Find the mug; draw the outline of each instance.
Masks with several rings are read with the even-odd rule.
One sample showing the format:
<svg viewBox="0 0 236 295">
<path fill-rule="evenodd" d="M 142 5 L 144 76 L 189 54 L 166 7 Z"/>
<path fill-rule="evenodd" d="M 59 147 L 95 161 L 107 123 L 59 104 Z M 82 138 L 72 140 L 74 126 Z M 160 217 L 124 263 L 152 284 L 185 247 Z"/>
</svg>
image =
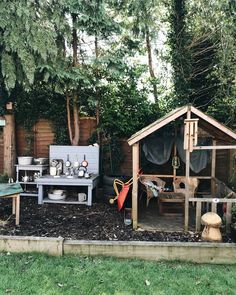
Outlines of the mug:
<svg viewBox="0 0 236 295">
<path fill-rule="evenodd" d="M 87 198 L 86 194 L 84 193 L 78 193 L 78 201 L 81 202 L 85 202 Z"/>
</svg>

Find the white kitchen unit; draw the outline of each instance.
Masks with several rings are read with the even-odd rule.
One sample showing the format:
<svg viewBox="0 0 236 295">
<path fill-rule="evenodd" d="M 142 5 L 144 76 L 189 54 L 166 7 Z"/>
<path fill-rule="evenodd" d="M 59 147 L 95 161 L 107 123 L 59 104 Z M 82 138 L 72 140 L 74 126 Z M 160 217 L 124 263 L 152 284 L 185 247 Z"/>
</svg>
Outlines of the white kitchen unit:
<svg viewBox="0 0 236 295">
<path fill-rule="evenodd" d="M 38 190 L 37 185 L 34 178 L 34 174 L 38 172 L 38 177 L 44 176 L 42 175 L 48 172 L 48 165 L 18 165 L 20 164 L 14 166 L 16 166 L 16 182 L 21 184 L 22 187 L 24 191 L 19 195 L 24 196 L 33 196 L 38 197 Z M 27 178 L 28 175 L 30 177 L 31 181 L 23 181 L 23 177 Z"/>
<path fill-rule="evenodd" d="M 93 190 L 98 186 L 99 180 L 99 146 L 61 146 L 51 145 L 49 151 L 49 155 L 50 163 L 57 159 L 63 162 L 63 167 L 61 175 L 44 175 L 36 179 L 35 181 L 37 184 L 39 193 L 38 196 L 38 204 L 49 203 L 74 204 L 84 204 L 90 206 L 92 205 L 92 194 Z M 70 170 L 76 171 L 77 163 L 82 163 L 85 159 L 88 164 L 86 170 L 89 176 L 88 178 L 84 177 L 79 177 L 77 172 L 72 175 L 68 175 L 67 172 L 68 167 L 66 165 L 67 162 L 70 162 Z M 69 192 L 72 187 L 75 192 L 75 196 L 71 193 L 66 193 L 66 198 L 59 200 L 53 200 L 49 198 L 51 192 L 54 188 L 59 188 Z M 81 202 L 78 198 L 78 194 L 86 191 L 86 196 L 85 200 Z"/>
</svg>

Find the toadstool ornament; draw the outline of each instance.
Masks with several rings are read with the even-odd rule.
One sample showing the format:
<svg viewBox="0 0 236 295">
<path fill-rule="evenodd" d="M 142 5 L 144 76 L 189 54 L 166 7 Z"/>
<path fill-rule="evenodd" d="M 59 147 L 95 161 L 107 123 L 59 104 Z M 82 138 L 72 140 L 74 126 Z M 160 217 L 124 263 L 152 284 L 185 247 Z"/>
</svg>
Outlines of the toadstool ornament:
<svg viewBox="0 0 236 295">
<path fill-rule="evenodd" d="M 205 224 L 205 226 L 202 233 L 202 239 L 207 241 L 211 241 L 218 242 L 222 241 L 222 236 L 219 228 L 221 227 L 222 221 L 219 215 L 213 212 L 207 212 L 209 213 L 205 213 L 201 218 L 201 221 L 204 226 Z"/>
</svg>

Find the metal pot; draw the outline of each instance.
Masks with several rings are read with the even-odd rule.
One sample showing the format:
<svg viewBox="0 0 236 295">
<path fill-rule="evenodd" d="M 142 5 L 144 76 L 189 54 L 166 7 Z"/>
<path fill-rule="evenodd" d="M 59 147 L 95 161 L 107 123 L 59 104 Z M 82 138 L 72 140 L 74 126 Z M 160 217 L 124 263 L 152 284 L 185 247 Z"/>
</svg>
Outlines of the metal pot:
<svg viewBox="0 0 236 295">
<path fill-rule="evenodd" d="M 78 172 L 78 177 L 84 177 L 86 172 L 87 172 L 87 168 L 82 166 L 80 166 Z"/>
</svg>

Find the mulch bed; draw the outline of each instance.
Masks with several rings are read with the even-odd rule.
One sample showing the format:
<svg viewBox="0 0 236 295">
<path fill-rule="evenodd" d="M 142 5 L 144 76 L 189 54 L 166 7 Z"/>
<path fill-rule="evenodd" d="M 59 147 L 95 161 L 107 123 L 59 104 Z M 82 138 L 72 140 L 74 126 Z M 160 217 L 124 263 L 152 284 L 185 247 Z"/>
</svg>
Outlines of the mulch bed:
<svg viewBox="0 0 236 295">
<path fill-rule="evenodd" d="M 201 242 L 200 234 L 190 233 L 184 233 L 174 232 L 170 233 L 164 232 L 134 231 L 131 226 L 124 225 L 124 217 L 122 212 L 118 212 L 116 206 L 112 206 L 99 202 L 95 203 L 90 207 L 83 205 L 73 205 L 51 204 L 38 205 L 36 198 L 21 197 L 21 209 L 20 226 L 15 226 L 15 221 L 13 215 L 6 224 L 0 221 L 0 235 L 23 236 L 56 237 L 61 237 L 69 239 L 90 240 L 110 240 L 133 241 L 148 241 Z M 11 214 L 11 205 L 10 200 L 2 200 L 0 204 L 0 219 L 6 221 Z M 224 236 L 224 242 L 231 242 L 230 238 Z"/>
</svg>

